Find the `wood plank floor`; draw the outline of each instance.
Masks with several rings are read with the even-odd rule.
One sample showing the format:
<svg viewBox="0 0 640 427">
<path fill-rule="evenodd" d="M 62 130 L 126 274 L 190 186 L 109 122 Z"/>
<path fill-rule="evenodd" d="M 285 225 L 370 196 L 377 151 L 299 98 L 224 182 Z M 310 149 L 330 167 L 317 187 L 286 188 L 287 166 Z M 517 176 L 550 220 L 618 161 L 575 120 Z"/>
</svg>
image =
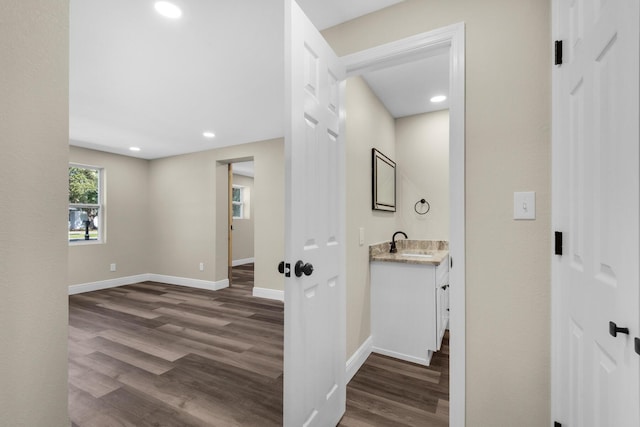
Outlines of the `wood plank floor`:
<svg viewBox="0 0 640 427">
<path fill-rule="evenodd" d="M 252 297 L 253 265 L 233 267 L 233 287 L 214 292 L 151 282 L 69 296 L 69 413 L 73 426 L 85 427 L 109 426 L 281 426 L 282 419 L 283 306 L 281 302 Z M 442 355 L 435 355 L 431 367 L 427 368 L 373 354 L 347 387 L 347 411 L 340 426 L 441 426 L 448 412 L 448 359 L 446 347 Z"/>
<path fill-rule="evenodd" d="M 374 353 L 372 353 L 347 386 L 347 408 L 339 426 L 346 427 L 389 426 L 433 427 L 448 426 L 449 410 L 449 337 L 447 331 L 440 351 L 434 354 L 429 367 L 403 361 Z"/>
</svg>

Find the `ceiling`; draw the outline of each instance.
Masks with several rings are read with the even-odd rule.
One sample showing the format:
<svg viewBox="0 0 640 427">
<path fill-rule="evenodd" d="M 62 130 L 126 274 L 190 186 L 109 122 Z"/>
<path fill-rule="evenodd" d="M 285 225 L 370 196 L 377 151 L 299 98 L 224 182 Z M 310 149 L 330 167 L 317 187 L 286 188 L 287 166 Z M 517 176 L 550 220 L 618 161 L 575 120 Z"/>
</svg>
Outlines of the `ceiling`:
<svg viewBox="0 0 640 427">
<path fill-rule="evenodd" d="M 149 159 L 280 137 L 284 134 L 284 103 L 283 0 L 245 0 L 223 1 L 201 0 L 173 0 L 183 11 L 182 19 L 169 20 L 157 14 L 153 8 L 154 0 L 70 0 L 70 144 Z M 410 94 L 432 93 L 437 89 L 392 87 L 392 83 L 431 84 L 442 72 L 434 69 L 445 61 L 448 87 L 448 61 L 430 58 L 414 64 L 418 67 L 410 71 L 402 67 L 370 73 L 365 78 L 394 115 L 406 115 Z M 394 0 L 297 0 L 318 28 L 323 29 L 399 2 Z M 215 138 L 203 138 L 203 131 L 215 132 Z M 140 147 L 140 152 L 128 151 L 131 146 Z"/>
</svg>

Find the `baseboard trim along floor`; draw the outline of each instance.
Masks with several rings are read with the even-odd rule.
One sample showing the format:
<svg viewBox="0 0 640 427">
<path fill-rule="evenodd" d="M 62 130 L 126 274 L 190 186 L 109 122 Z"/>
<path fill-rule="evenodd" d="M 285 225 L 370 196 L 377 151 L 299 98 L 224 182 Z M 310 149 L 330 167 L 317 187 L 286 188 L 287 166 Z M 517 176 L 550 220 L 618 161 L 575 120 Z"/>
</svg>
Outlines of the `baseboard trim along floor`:
<svg viewBox="0 0 640 427">
<path fill-rule="evenodd" d="M 252 295 L 255 297 L 264 298 L 275 300 L 284 301 L 284 291 L 265 288 L 254 287 Z"/>
<path fill-rule="evenodd" d="M 100 281 L 86 283 L 82 284 L 70 285 L 68 289 L 68 294 L 72 295 L 123 286 L 147 281 L 151 281 L 208 290 L 219 290 L 229 287 L 229 282 L 227 278 L 216 282 L 196 279 L 147 273 L 133 276 L 128 276 Z"/>
<path fill-rule="evenodd" d="M 369 336 L 364 342 L 348 360 L 346 363 L 346 383 L 348 384 L 365 362 L 369 356 L 372 352 L 373 344 L 372 336 Z"/>
</svg>

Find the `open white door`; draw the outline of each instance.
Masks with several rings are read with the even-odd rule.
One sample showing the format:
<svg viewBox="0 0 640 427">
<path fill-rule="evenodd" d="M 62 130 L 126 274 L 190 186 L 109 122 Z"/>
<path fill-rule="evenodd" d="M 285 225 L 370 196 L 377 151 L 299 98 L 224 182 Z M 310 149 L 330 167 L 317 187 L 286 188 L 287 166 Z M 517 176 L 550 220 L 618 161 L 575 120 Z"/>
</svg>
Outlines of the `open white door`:
<svg viewBox="0 0 640 427">
<path fill-rule="evenodd" d="M 285 86 L 286 96 L 285 117 L 286 197 L 285 252 L 286 262 L 290 264 L 290 276 L 285 279 L 284 426 L 332 426 L 337 424 L 345 410 L 346 398 L 345 371 L 346 367 L 344 249 L 344 190 L 341 184 L 344 178 L 344 151 L 342 131 L 342 102 L 344 91 L 344 68 L 326 42 L 293 0 L 285 0 Z M 303 268 L 295 269 L 298 261 Z"/>
<path fill-rule="evenodd" d="M 553 228 L 563 233 L 563 254 L 553 257 L 553 418 L 563 426 L 640 426 L 640 356 L 634 348 L 634 338 L 640 336 L 639 255 L 640 190 L 639 161 L 639 8 L 637 0 L 591 1 L 576 0 L 554 0 L 554 38 L 563 42 L 563 63 L 554 69 L 553 158 Z M 610 331 L 610 326 L 629 330 Z"/>
</svg>

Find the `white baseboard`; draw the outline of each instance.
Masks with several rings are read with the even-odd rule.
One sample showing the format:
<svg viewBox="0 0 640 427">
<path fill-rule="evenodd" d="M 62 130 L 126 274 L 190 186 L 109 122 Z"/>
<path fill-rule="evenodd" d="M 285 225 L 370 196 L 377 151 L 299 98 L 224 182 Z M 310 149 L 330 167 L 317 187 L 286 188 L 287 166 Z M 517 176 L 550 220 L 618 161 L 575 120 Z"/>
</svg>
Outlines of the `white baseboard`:
<svg viewBox="0 0 640 427">
<path fill-rule="evenodd" d="M 211 290 L 219 290 L 228 287 L 229 283 L 227 278 L 216 282 L 197 279 L 179 277 L 162 275 L 148 273 L 143 274 L 81 284 L 71 285 L 68 289 L 68 294 L 70 295 L 117 287 L 127 285 L 148 281 L 153 281 L 170 284 L 195 288 Z"/>
<path fill-rule="evenodd" d="M 255 258 L 251 257 L 253 258 L 247 258 L 235 260 L 232 260 L 232 266 L 237 266 L 246 264 L 255 263 Z"/>
<path fill-rule="evenodd" d="M 141 274 L 139 275 L 129 276 L 112 279 L 81 284 L 71 285 L 68 288 L 68 294 L 71 295 L 105 289 L 137 283 L 151 280 L 148 274 Z"/>
<path fill-rule="evenodd" d="M 371 354 L 373 346 L 373 341 L 372 336 L 369 336 L 364 342 L 348 360 L 346 363 L 346 383 L 348 384 L 357 372 L 365 362 L 369 355 Z"/>
<path fill-rule="evenodd" d="M 216 291 L 228 287 L 229 283 L 228 279 L 224 279 L 216 282 L 197 279 L 188 278 L 155 274 L 149 274 L 150 278 L 146 280 L 175 285 Z"/>
<path fill-rule="evenodd" d="M 395 358 L 418 364 L 428 366 L 430 365 L 430 361 L 433 354 L 433 351 L 428 351 L 428 358 L 420 358 L 413 356 L 400 353 L 385 349 L 382 349 L 374 346 L 372 349 L 372 352 Z"/>
<path fill-rule="evenodd" d="M 253 296 L 256 297 L 284 301 L 284 291 L 265 288 L 253 287 Z"/>
</svg>

